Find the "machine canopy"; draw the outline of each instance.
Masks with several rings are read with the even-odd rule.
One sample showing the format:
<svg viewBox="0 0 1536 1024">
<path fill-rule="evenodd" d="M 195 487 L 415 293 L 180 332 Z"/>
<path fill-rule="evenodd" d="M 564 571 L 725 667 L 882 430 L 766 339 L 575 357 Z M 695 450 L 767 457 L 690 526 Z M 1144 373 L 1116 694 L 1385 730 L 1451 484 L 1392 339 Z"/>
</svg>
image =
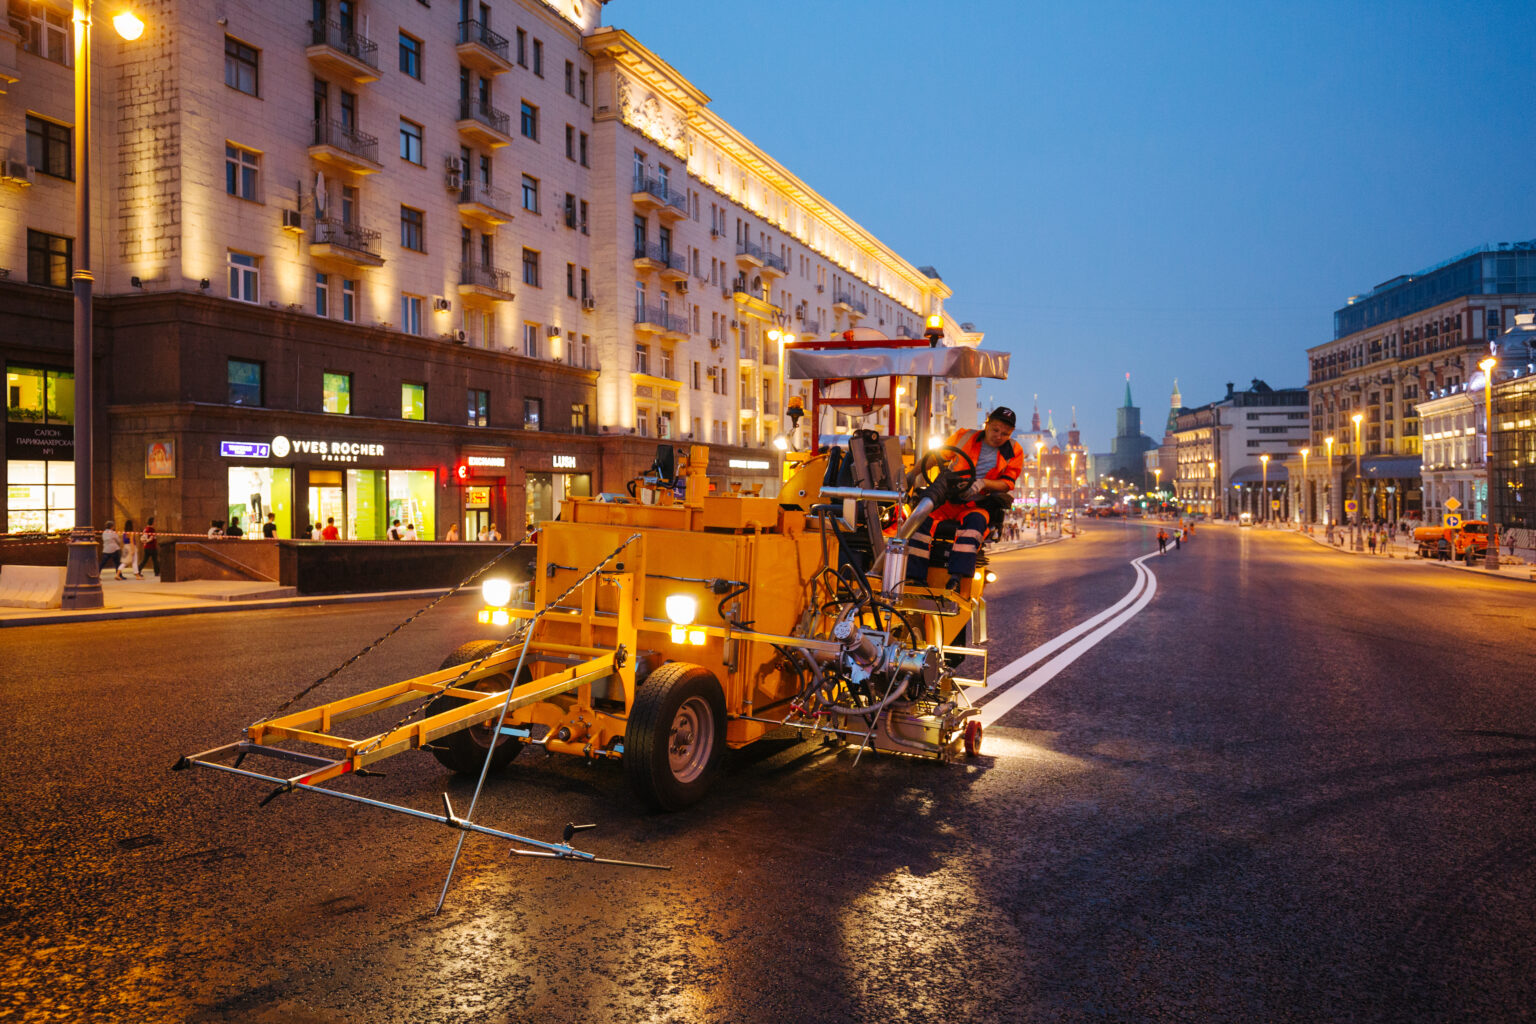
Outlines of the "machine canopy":
<svg viewBox="0 0 1536 1024">
<path fill-rule="evenodd" d="M 1007 379 L 1010 353 L 962 347 L 914 348 L 894 348 L 871 348 L 787 349 L 787 378 L 798 380 L 868 378 L 895 376 Z"/>
</svg>

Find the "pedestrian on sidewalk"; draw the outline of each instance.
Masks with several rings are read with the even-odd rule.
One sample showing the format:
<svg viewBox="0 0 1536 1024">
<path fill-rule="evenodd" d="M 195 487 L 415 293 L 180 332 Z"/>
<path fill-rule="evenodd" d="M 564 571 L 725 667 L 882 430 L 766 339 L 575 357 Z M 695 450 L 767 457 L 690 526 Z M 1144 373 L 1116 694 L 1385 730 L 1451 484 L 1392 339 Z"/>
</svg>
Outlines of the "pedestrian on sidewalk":
<svg viewBox="0 0 1536 1024">
<path fill-rule="evenodd" d="M 117 578 L 121 579 L 125 578 L 122 569 L 131 568 L 136 574 L 138 557 L 135 525 L 132 519 L 126 519 L 121 534 L 122 547 L 118 569 Z"/>
<path fill-rule="evenodd" d="M 1373 554 L 1376 552 L 1377 540 L 1377 533 L 1373 530 L 1368 533 L 1367 541 L 1369 553 Z"/>
<path fill-rule="evenodd" d="M 1168 541 L 1168 536 L 1166 532 L 1160 528 L 1157 534 L 1157 539 L 1160 554 L 1165 555 Z"/>
<path fill-rule="evenodd" d="M 121 580 L 121 555 L 122 543 L 120 535 L 116 531 L 114 521 L 108 521 L 104 526 L 101 537 L 102 545 L 102 552 L 99 569 L 104 571 L 109 565 L 117 571 L 117 577 Z"/>
<path fill-rule="evenodd" d="M 239 539 L 243 537 L 244 532 L 240 526 L 238 518 L 232 516 L 229 520 L 229 524 L 225 532 L 226 536 Z"/>
<path fill-rule="evenodd" d="M 153 566 L 153 573 L 157 578 L 160 574 L 160 569 L 158 561 L 158 544 L 155 525 L 155 519 L 152 515 L 147 520 L 144 528 L 141 534 L 143 555 L 142 564 Z M 136 578 L 142 578 L 142 570 L 138 569 L 135 574 Z"/>
<path fill-rule="evenodd" d="M 334 523 L 334 517 L 327 517 L 325 526 L 321 533 L 321 539 L 329 541 L 340 540 L 339 530 Z"/>
<path fill-rule="evenodd" d="M 277 533 L 277 527 L 275 521 L 275 513 L 268 512 L 265 521 L 262 526 L 262 530 L 263 538 L 270 540 L 276 539 Z"/>
<path fill-rule="evenodd" d="M 459 542 L 461 538 L 458 524 L 456 523 L 450 525 L 445 538 L 445 542 Z"/>
</svg>

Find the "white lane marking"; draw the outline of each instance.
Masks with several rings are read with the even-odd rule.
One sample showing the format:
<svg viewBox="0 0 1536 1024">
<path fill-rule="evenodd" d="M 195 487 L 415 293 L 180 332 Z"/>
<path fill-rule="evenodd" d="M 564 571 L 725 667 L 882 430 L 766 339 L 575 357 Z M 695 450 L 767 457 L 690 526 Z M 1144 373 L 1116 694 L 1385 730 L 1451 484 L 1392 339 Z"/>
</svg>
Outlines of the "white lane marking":
<svg viewBox="0 0 1536 1024">
<path fill-rule="evenodd" d="M 1136 615 L 1150 602 L 1156 591 L 1156 576 L 1141 563 L 1156 552 L 1151 552 L 1131 561 L 1138 574 L 1138 581 L 1129 594 L 1109 610 L 1123 609 L 1119 613 L 1023 678 L 1002 684 L 1004 688 L 982 707 L 980 718 L 984 727 L 988 727 Z M 1054 640 L 1036 650 L 1055 649 L 1059 644 Z M 1074 635 L 1081 631 L 1081 626 L 1062 636 Z M 1036 652 L 1032 652 L 1019 661 L 1032 660 Z M 1133 603 L 1124 608 L 1128 600 Z"/>
<path fill-rule="evenodd" d="M 988 700 L 1001 689 L 1006 687 L 1022 672 L 1119 612 L 1136 599 L 1144 582 L 1146 570 L 1138 564 L 1140 559 L 1131 562 L 1137 573 L 1137 580 L 1129 592 L 1113 605 L 1058 636 L 1021 656 L 995 672 L 989 673 L 987 693 L 981 699 Z"/>
</svg>

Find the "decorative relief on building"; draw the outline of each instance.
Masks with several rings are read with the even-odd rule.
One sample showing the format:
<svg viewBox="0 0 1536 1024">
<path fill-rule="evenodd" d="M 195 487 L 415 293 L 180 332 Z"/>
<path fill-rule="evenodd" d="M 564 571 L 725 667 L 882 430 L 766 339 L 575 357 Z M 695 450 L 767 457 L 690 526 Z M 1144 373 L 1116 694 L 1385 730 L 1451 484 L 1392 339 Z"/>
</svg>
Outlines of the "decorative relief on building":
<svg viewBox="0 0 1536 1024">
<path fill-rule="evenodd" d="M 653 397 L 653 388 L 648 385 L 637 385 L 634 390 L 636 398 L 649 398 Z"/>
<path fill-rule="evenodd" d="M 626 76 L 620 75 L 618 79 L 618 94 L 621 120 L 627 125 L 636 129 L 676 155 L 686 159 L 689 147 L 689 142 L 684 120 L 655 94 L 634 83 Z"/>
</svg>

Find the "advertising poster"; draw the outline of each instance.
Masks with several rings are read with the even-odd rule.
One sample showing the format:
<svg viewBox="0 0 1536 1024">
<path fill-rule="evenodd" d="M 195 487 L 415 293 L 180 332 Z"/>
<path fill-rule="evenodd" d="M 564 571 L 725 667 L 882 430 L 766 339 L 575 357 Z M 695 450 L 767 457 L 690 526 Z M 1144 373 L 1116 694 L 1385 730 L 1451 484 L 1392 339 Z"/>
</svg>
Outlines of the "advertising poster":
<svg viewBox="0 0 1536 1024">
<path fill-rule="evenodd" d="M 174 439 L 158 439 L 147 443 L 145 479 L 175 478 Z"/>
</svg>

